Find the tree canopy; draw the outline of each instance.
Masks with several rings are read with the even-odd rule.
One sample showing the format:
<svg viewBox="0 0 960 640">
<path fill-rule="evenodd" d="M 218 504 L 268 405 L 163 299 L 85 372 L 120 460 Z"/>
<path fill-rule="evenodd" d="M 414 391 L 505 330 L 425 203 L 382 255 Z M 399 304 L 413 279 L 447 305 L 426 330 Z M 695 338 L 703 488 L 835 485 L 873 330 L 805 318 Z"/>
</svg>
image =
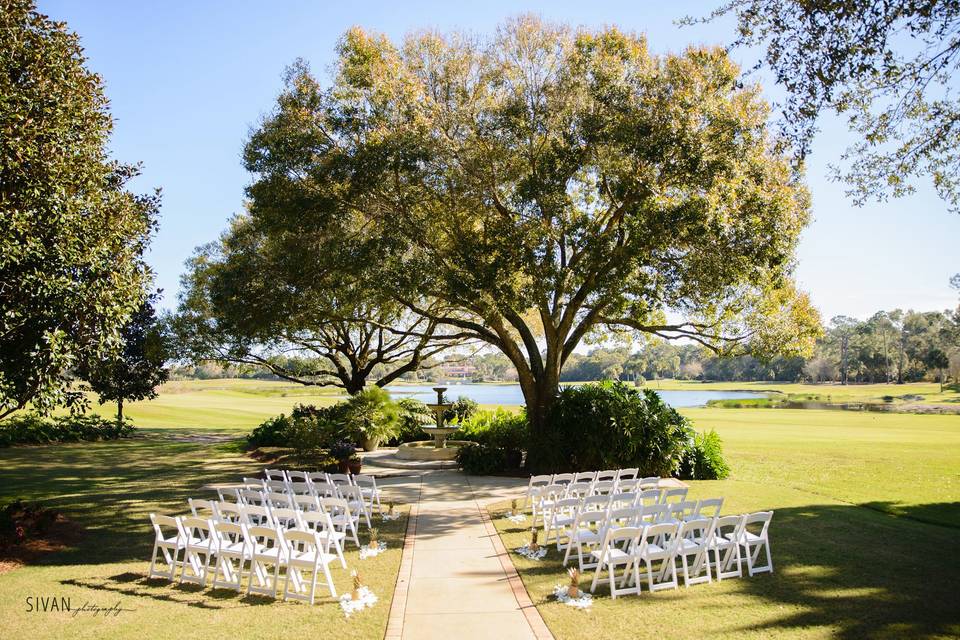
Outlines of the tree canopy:
<svg viewBox="0 0 960 640">
<path fill-rule="evenodd" d="M 83 395 L 69 388 L 69 372 L 86 361 L 100 359 L 119 345 L 121 329 L 142 301 L 151 276 L 142 258 L 155 224 L 159 195 L 136 195 L 125 189 L 126 183 L 137 174 L 137 167 L 111 161 L 106 150 L 112 123 L 100 78 L 87 70 L 78 37 L 65 26 L 35 11 L 30 0 L 1 0 L 0 5 L 0 418 L 30 403 L 41 412 L 61 403 L 82 403 Z"/>
<path fill-rule="evenodd" d="M 561 369 L 577 345 L 588 336 L 611 331 L 633 331 L 669 337 L 686 337 L 723 353 L 747 348 L 759 353 L 804 351 L 819 331 L 818 316 L 790 279 L 796 242 L 808 218 L 808 197 L 788 158 L 776 152 L 766 128 L 768 109 L 757 86 L 742 86 L 738 69 L 720 48 L 692 48 L 678 55 L 653 56 L 643 38 L 614 29 L 575 30 L 524 17 L 506 23 L 488 40 L 462 34 L 416 33 L 396 47 L 386 37 L 354 28 L 341 39 L 333 84 L 324 90 L 302 64 L 293 69 L 277 109 L 254 135 L 247 155 L 257 163 L 259 178 L 251 189 L 251 214 L 270 232 L 324 255 L 335 254 L 336 236 L 303 229 L 351 220 L 350 228 L 391 243 L 375 266 L 381 288 L 411 311 L 497 347 L 515 364 L 534 431 L 544 427 L 545 413 L 556 394 Z M 371 265 L 343 261 L 343 268 L 357 274 Z M 293 119 L 299 123 L 281 135 L 261 136 L 260 132 L 276 132 Z"/>
<path fill-rule="evenodd" d="M 929 177 L 938 193 L 956 213 L 960 208 L 960 104 L 955 80 L 960 64 L 960 3 L 950 0 L 877 1 L 873 0 L 728 0 L 707 19 L 731 14 L 738 22 L 738 36 L 732 46 L 763 48 L 762 60 L 788 94 L 783 107 L 783 131 L 796 148 L 800 159 L 808 152 L 817 128 L 818 117 L 826 110 L 845 116 L 857 139 L 834 167 L 834 176 L 847 182 L 856 203 L 914 192 L 914 178 Z"/>
</svg>

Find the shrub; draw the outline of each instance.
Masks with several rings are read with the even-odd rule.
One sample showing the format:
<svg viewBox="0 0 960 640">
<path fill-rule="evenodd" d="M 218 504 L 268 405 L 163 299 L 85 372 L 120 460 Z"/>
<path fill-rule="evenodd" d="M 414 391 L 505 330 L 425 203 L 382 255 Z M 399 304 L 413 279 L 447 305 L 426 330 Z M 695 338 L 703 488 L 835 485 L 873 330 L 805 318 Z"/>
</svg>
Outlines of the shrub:
<svg viewBox="0 0 960 640">
<path fill-rule="evenodd" d="M 686 418 L 663 402 L 659 395 L 648 389 L 641 389 L 618 382 L 606 382 L 564 388 L 555 402 L 548 417 L 548 430 L 531 445 L 539 447 L 538 458 L 555 471 L 567 471 L 638 467 L 643 476 L 668 476 L 676 472 L 693 432 Z"/>
<path fill-rule="evenodd" d="M 426 439 L 426 435 L 422 429 L 423 425 L 429 424 L 434 421 L 434 413 L 422 402 L 413 398 L 404 398 L 396 401 L 398 412 L 398 427 L 397 434 L 387 442 L 391 445 L 396 445 L 408 442 Z"/>
<path fill-rule="evenodd" d="M 373 386 L 351 397 L 347 400 L 343 409 L 343 423 L 346 428 L 346 433 L 350 435 L 355 442 L 363 443 L 365 447 L 375 446 L 396 436 L 399 431 L 399 411 L 397 406 L 390 397 L 388 392 L 381 388 Z"/>
<path fill-rule="evenodd" d="M 325 434 L 318 425 L 318 420 L 302 417 L 291 419 L 283 435 L 286 441 L 286 446 L 292 447 L 295 456 L 300 462 L 316 454 L 325 443 Z"/>
<path fill-rule="evenodd" d="M 253 430 L 247 437 L 248 445 L 253 448 L 257 447 L 272 446 L 288 446 L 287 432 L 292 423 L 292 419 L 282 414 L 266 420 Z"/>
<path fill-rule="evenodd" d="M 338 461 L 343 461 L 351 459 L 356 454 L 356 448 L 353 443 L 347 440 L 341 440 L 332 445 L 329 452 L 331 457 Z"/>
<path fill-rule="evenodd" d="M 105 419 L 97 415 L 71 415 L 48 418 L 35 414 L 25 414 L 10 418 L 0 424 L 0 446 L 5 447 L 17 444 L 49 444 L 59 442 L 71 442 L 109 440 L 128 437 L 135 431 L 135 427 L 127 420 L 121 421 Z"/>
<path fill-rule="evenodd" d="M 471 443 L 458 447 L 456 460 L 465 473 L 472 475 L 486 475 L 503 470 L 506 465 L 505 453 L 503 449 L 477 443 Z"/>
<path fill-rule="evenodd" d="M 460 426 L 455 437 L 460 440 L 465 440 L 476 443 L 483 449 L 482 454 L 484 461 L 482 465 L 486 473 L 519 467 L 522 460 L 522 451 L 526 448 L 528 435 L 527 420 L 524 413 L 513 413 L 500 409 L 493 411 L 477 411 Z M 488 468 L 495 460 L 499 460 L 497 468 Z M 466 456 L 477 456 L 482 455 L 471 452 Z M 477 474 L 481 470 L 473 470 L 467 472 Z M 499 452 L 496 456 L 494 451 Z"/>
<path fill-rule="evenodd" d="M 700 480 L 715 480 L 727 478 L 731 471 L 722 454 L 722 442 L 719 436 L 713 429 L 708 432 L 694 434 L 689 443 L 680 467 L 679 474 L 681 478 Z"/>
<path fill-rule="evenodd" d="M 461 424 L 472 417 L 479 410 L 479 405 L 475 400 L 460 396 L 444 414 L 444 420 L 448 423 L 457 423 Z"/>
</svg>

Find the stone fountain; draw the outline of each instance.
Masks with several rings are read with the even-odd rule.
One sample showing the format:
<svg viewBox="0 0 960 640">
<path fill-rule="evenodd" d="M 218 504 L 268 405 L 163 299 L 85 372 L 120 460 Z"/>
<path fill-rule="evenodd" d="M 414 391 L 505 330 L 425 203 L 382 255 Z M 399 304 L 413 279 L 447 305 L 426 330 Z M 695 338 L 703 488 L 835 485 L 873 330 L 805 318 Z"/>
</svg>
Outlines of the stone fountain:
<svg viewBox="0 0 960 640">
<path fill-rule="evenodd" d="M 400 445 L 396 454 L 398 458 L 408 460 L 451 460 L 455 459 L 458 446 L 463 443 L 455 440 L 448 440 L 448 436 L 456 432 L 457 427 L 445 426 L 445 414 L 454 404 L 445 401 L 444 397 L 445 387 L 436 387 L 432 389 L 437 393 L 437 402 L 427 405 L 434 413 L 436 417 L 435 424 L 422 426 L 423 430 L 433 438 L 433 440 L 411 442 Z"/>
</svg>

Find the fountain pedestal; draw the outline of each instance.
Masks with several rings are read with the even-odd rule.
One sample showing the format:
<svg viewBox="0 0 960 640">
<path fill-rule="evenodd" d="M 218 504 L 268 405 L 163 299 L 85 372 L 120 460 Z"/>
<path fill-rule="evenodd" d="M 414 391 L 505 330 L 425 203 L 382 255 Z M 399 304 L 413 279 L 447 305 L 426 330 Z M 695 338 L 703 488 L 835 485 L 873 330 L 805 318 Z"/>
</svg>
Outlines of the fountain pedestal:
<svg viewBox="0 0 960 640">
<path fill-rule="evenodd" d="M 448 436 L 456 432 L 458 427 L 449 427 L 444 425 L 444 416 L 453 404 L 444 401 L 443 394 L 446 388 L 442 387 L 437 387 L 433 389 L 438 395 L 436 403 L 426 405 L 436 414 L 436 424 L 423 426 L 423 430 L 432 437 L 433 441 L 418 441 L 402 444 L 397 451 L 397 458 L 411 460 L 453 460 L 456 456 L 458 446 L 465 443 L 454 440 L 448 440 Z"/>
</svg>

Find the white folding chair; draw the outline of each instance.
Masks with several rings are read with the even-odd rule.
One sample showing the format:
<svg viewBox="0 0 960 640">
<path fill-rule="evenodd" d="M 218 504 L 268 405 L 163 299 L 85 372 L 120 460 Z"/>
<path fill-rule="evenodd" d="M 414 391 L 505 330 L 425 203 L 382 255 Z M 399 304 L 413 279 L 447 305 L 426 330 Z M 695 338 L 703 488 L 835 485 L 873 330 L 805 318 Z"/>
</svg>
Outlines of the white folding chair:
<svg viewBox="0 0 960 640">
<path fill-rule="evenodd" d="M 293 496 L 293 502 L 294 508 L 298 511 L 317 511 L 321 510 L 319 500 L 316 496 L 311 494 L 312 495 L 297 495 Z"/>
<path fill-rule="evenodd" d="M 680 539 L 678 534 L 680 525 L 672 523 L 661 523 L 646 526 L 640 538 L 635 555 L 636 560 L 645 564 L 648 587 L 651 592 L 678 587 L 677 574 L 674 563 Z M 659 561 L 661 565 L 655 576 L 652 563 Z"/>
<path fill-rule="evenodd" d="M 269 527 L 273 526 L 269 508 L 265 506 L 251 505 L 246 505 L 241 507 L 242 523 L 248 527 L 252 527 L 256 526 L 263 527 Z"/>
<path fill-rule="evenodd" d="M 640 492 L 640 481 L 634 478 L 632 479 L 617 479 L 617 491 L 621 493 L 631 492 L 638 493 Z"/>
<path fill-rule="evenodd" d="M 353 513 L 351 509 L 348 501 L 342 498 L 323 498 L 320 502 L 324 510 L 329 514 L 335 530 L 343 533 L 352 538 L 356 546 L 360 548 L 360 543 L 357 531 L 359 523 L 359 516 Z"/>
<path fill-rule="evenodd" d="M 715 518 L 719 516 L 723 502 L 723 498 L 716 498 L 712 499 L 704 499 L 697 502 L 696 517 Z"/>
<path fill-rule="evenodd" d="M 183 568 L 180 575 L 180 583 L 188 582 L 205 586 L 210 565 L 213 555 L 216 551 L 215 540 L 213 533 L 213 526 L 210 520 L 203 518 L 188 516 L 180 519 L 181 527 L 185 541 Z"/>
<path fill-rule="evenodd" d="M 680 528 L 677 555 L 681 561 L 685 588 L 693 584 L 706 583 L 712 582 L 711 569 L 708 554 L 715 527 L 715 519 L 710 518 L 691 519 L 681 523 Z"/>
<path fill-rule="evenodd" d="M 618 474 L 618 470 L 604 470 L 596 472 L 595 479 L 596 482 L 605 481 L 616 481 Z"/>
<path fill-rule="evenodd" d="M 329 590 L 331 597 L 336 598 L 337 595 L 329 568 L 329 563 L 337 556 L 324 552 L 322 543 L 315 532 L 306 530 L 285 531 L 283 538 L 287 548 L 286 575 L 282 599 L 294 599 L 314 603 L 319 571 L 323 572 L 325 583 Z M 304 572 L 309 572 L 309 581 L 304 577 Z"/>
<path fill-rule="evenodd" d="M 561 537 L 568 532 L 568 528 L 574 524 L 576 514 L 579 510 L 581 499 L 577 497 L 562 498 L 554 502 L 548 510 L 544 512 L 545 519 L 544 536 L 543 540 L 545 544 L 555 537 L 558 551 L 562 549 L 561 542 Z"/>
<path fill-rule="evenodd" d="M 288 481 L 287 486 L 287 491 L 291 496 L 304 495 L 310 495 L 312 492 L 312 485 L 305 481 Z"/>
<path fill-rule="evenodd" d="M 335 474 L 327 474 L 327 482 L 336 486 L 339 487 L 352 485 L 351 476 L 348 474 L 333 473 Z"/>
<path fill-rule="evenodd" d="M 298 526 L 298 513 L 295 509 L 287 507 L 271 508 L 270 515 L 273 526 L 287 530 Z"/>
<path fill-rule="evenodd" d="M 338 488 L 334 484 L 323 481 L 312 481 L 311 484 L 312 494 L 318 498 L 335 497 L 339 497 L 339 493 Z"/>
<path fill-rule="evenodd" d="M 281 481 L 275 480 L 268 480 L 264 482 L 264 491 L 268 493 L 289 493 L 289 486 L 286 480 Z"/>
<path fill-rule="evenodd" d="M 212 589 L 225 588 L 234 589 L 239 593 L 242 589 L 242 580 L 246 564 L 251 558 L 251 551 L 244 530 L 244 526 L 237 523 L 220 521 L 213 523 L 213 531 L 216 538 L 216 561 Z"/>
<path fill-rule="evenodd" d="M 279 469 L 264 469 L 264 475 L 265 479 L 269 481 L 285 481 L 287 478 L 286 471 Z"/>
<path fill-rule="evenodd" d="M 277 492 L 270 492 L 265 494 L 265 504 L 272 509 L 279 508 L 293 508 L 293 503 L 290 494 Z"/>
<path fill-rule="evenodd" d="M 230 502 L 221 501 L 216 504 L 216 514 L 215 522 L 228 522 L 236 524 L 241 524 L 244 520 L 242 511 L 243 506 Z"/>
<path fill-rule="evenodd" d="M 575 475 L 574 473 L 561 473 L 553 475 L 550 483 L 548 484 L 555 485 L 565 485 L 573 482 Z"/>
<path fill-rule="evenodd" d="M 246 529 L 247 541 L 251 551 L 251 575 L 248 583 L 247 594 L 255 593 L 275 598 L 278 589 L 280 568 L 286 563 L 286 551 L 282 536 L 282 530 L 276 528 L 254 526 Z"/>
<path fill-rule="evenodd" d="M 591 493 L 594 495 L 610 495 L 615 492 L 616 484 L 614 480 L 597 480 L 591 486 Z"/>
<path fill-rule="evenodd" d="M 591 593 L 595 591 L 602 572 L 607 570 L 607 577 L 611 598 L 615 599 L 620 595 L 641 593 L 637 563 L 634 552 L 641 534 L 641 529 L 636 527 L 606 528 L 601 547 L 590 554 L 596 567 L 590 589 Z M 623 572 L 619 578 L 620 588 L 617 587 L 617 569 L 623 565 Z"/>
<path fill-rule="evenodd" d="M 212 501 L 207 500 L 188 498 L 188 504 L 191 512 L 194 517 L 200 517 L 212 520 L 218 519 L 216 503 Z"/>
<path fill-rule="evenodd" d="M 773 513 L 772 511 L 754 513 L 747 515 L 742 528 L 740 537 L 738 541 L 743 548 L 743 555 L 746 561 L 749 576 L 753 576 L 759 573 L 773 572 L 772 560 L 769 543 L 768 532 Z M 766 564 L 757 565 L 761 551 L 765 552 Z M 750 530 L 752 525 L 756 532 Z"/>
<path fill-rule="evenodd" d="M 578 472 L 574 474 L 573 483 L 585 483 L 592 484 L 596 478 L 596 471 L 586 471 L 584 472 Z"/>
<path fill-rule="evenodd" d="M 383 511 L 381 504 L 379 490 L 374 476 L 362 474 L 354 474 L 352 483 L 360 489 L 367 507 L 367 512 L 371 514 L 375 506 L 378 513 L 382 515 Z"/>
<path fill-rule="evenodd" d="M 647 507 L 656 505 L 660 503 L 660 499 L 661 493 L 659 489 L 647 489 L 640 492 L 638 495 L 636 504 L 639 506 Z"/>
<path fill-rule="evenodd" d="M 656 476 L 650 477 L 644 477 L 640 479 L 640 486 L 641 490 L 652 489 L 659 489 L 660 478 Z"/>
<path fill-rule="evenodd" d="M 669 506 L 667 505 L 655 504 L 657 505 L 645 506 L 639 507 L 640 511 L 640 522 L 647 524 L 655 524 L 660 523 L 666 519 L 669 513 Z"/>
<path fill-rule="evenodd" d="M 665 522 L 680 523 L 688 519 L 692 519 L 696 513 L 697 503 L 694 501 L 680 501 L 678 502 L 667 503 L 668 513 L 663 520 Z"/>
<path fill-rule="evenodd" d="M 589 552 L 600 546 L 604 539 L 607 522 L 607 515 L 606 510 L 589 510 L 583 509 L 577 516 L 575 521 L 570 530 L 569 539 L 563 561 L 564 566 L 568 564 L 571 553 L 575 548 L 579 569 L 581 573 L 586 569 L 593 568 L 596 564 L 589 561 L 585 562 L 585 551 L 590 559 Z"/>
<path fill-rule="evenodd" d="M 371 514 L 365 501 L 362 491 L 359 487 L 352 485 L 347 486 L 340 486 L 341 497 L 347 501 L 352 512 L 358 514 L 358 516 L 362 514 L 368 528 L 371 528 Z"/>
<path fill-rule="evenodd" d="M 667 489 L 662 492 L 660 502 L 662 504 L 668 504 L 685 501 L 689 488 L 683 487 L 679 488 Z"/>
<path fill-rule="evenodd" d="M 347 567 L 343 553 L 343 543 L 346 533 L 336 530 L 330 516 L 326 511 L 319 511 L 303 511 L 298 514 L 299 520 L 299 528 L 315 531 L 324 544 L 324 551 L 329 554 L 331 547 L 333 547 L 342 567 Z"/>
<path fill-rule="evenodd" d="M 617 475 L 616 479 L 619 481 L 632 481 L 636 480 L 639 473 L 639 468 L 627 468 L 625 469 L 620 469 Z"/>
<path fill-rule="evenodd" d="M 528 509 L 531 505 L 531 500 L 534 494 L 534 488 L 538 489 L 552 484 L 553 474 L 545 474 L 543 475 L 531 475 L 528 482 L 527 490 L 525 496 L 524 507 Z"/>
<path fill-rule="evenodd" d="M 731 515 L 717 518 L 715 525 L 714 534 L 709 545 L 709 549 L 714 555 L 714 572 L 719 582 L 725 579 L 742 577 L 740 546 L 739 541 L 742 537 L 742 533 L 747 515 Z"/>
<path fill-rule="evenodd" d="M 617 492 L 609 496 L 608 501 L 609 507 L 612 509 L 616 508 L 617 509 L 631 507 L 635 507 L 639 494 L 631 492 Z M 593 496 L 602 498 L 603 496 Z"/>
<path fill-rule="evenodd" d="M 290 483 L 295 483 L 300 482 L 305 483 L 309 483 L 309 478 L 307 472 L 292 470 L 287 470 L 285 480 Z"/>
<path fill-rule="evenodd" d="M 164 577 L 173 582 L 177 567 L 181 565 L 180 553 L 185 547 L 185 541 L 180 524 L 177 518 L 169 516 L 151 513 L 150 517 L 155 533 L 155 538 L 148 577 Z M 157 571 L 158 550 L 160 552 L 168 568 L 166 571 Z"/>
<path fill-rule="evenodd" d="M 566 485 L 560 484 L 552 484 L 547 486 L 533 489 L 532 526 L 537 526 L 538 517 L 546 526 L 545 511 L 549 510 L 555 501 L 564 497 L 566 493 Z"/>
<path fill-rule="evenodd" d="M 606 511 L 611 507 L 611 496 L 603 495 L 591 495 L 584 498 L 581 504 L 580 510 L 583 511 L 591 510 Z"/>
<path fill-rule="evenodd" d="M 245 506 L 265 506 L 267 505 L 265 494 L 263 491 L 249 489 L 244 489 L 237 492 L 238 498 L 238 503 Z"/>
</svg>

